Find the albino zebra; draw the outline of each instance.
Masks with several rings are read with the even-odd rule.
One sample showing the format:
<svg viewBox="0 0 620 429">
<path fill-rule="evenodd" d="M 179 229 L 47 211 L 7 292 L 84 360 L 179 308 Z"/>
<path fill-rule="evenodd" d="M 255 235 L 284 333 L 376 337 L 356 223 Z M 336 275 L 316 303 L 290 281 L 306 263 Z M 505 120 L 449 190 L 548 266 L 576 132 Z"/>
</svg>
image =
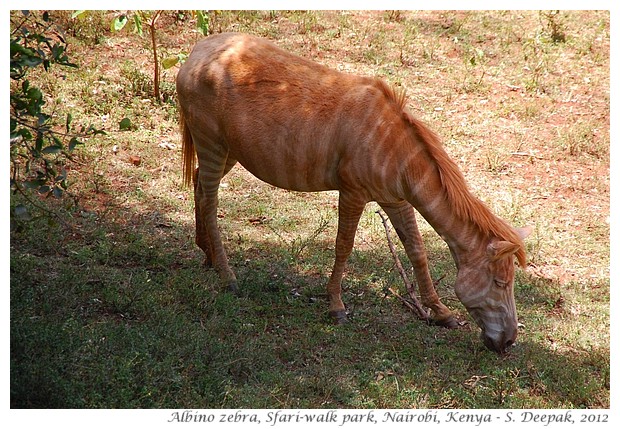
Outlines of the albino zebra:
<svg viewBox="0 0 620 429">
<path fill-rule="evenodd" d="M 522 239 L 529 234 L 530 228 L 515 229 L 497 217 L 479 200 L 470 193 L 461 173 L 442 147 L 437 136 L 405 110 L 405 98 L 379 79 L 341 73 L 282 50 L 267 40 L 239 33 L 213 35 L 198 43 L 176 77 L 183 143 L 184 179 L 188 186 L 194 180 L 196 211 L 196 241 L 225 284 L 236 290 L 236 278 L 228 263 L 217 224 L 218 187 L 221 179 L 238 162 L 258 178 L 277 187 L 299 191 L 339 190 L 338 229 L 335 250 L 335 263 L 327 286 L 330 315 L 340 322 L 347 317 L 341 297 L 341 282 L 361 214 L 369 201 L 376 201 L 388 215 L 413 266 L 423 305 L 428 306 L 435 322 L 448 326 L 456 325 L 452 312 L 439 300 L 429 273 L 426 254 L 414 215 L 414 207 L 448 244 L 458 270 L 454 288 L 457 296 L 482 330 L 482 339 L 488 348 L 503 353 L 517 338 L 517 318 L 513 290 L 515 256 L 521 266 L 525 266 L 526 256 Z"/>
</svg>

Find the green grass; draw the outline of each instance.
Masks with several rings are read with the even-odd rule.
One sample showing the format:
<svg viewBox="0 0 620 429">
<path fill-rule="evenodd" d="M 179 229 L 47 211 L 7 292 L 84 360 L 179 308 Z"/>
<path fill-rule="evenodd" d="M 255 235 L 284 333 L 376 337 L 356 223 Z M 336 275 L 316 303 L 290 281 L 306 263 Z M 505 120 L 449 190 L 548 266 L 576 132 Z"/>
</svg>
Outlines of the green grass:
<svg viewBox="0 0 620 429">
<path fill-rule="evenodd" d="M 457 331 L 428 326 L 417 320 L 386 288 L 402 289 L 375 205 L 369 205 L 362 218 L 345 280 L 343 298 L 350 312 L 350 324 L 335 327 L 328 318 L 325 286 L 331 270 L 337 222 L 337 193 L 305 194 L 278 190 L 255 179 L 239 167 L 231 172 L 220 191 L 220 227 L 241 291 L 238 297 L 221 290 L 216 273 L 202 267 L 202 254 L 193 243 L 193 195 L 181 183 L 180 152 L 159 146 L 163 141 L 179 144 L 174 99 L 159 105 L 148 98 L 151 76 L 145 42 L 133 34 L 97 34 L 80 23 L 71 39 L 78 70 L 52 69 L 49 75 L 37 76 L 59 118 L 70 108 L 76 123 L 93 123 L 109 133 L 89 140 L 69 167 L 70 188 L 64 200 L 33 200 L 55 214 L 31 207 L 32 220 L 12 219 L 10 254 L 11 407 L 44 408 L 610 408 L 609 160 L 609 12 L 563 12 L 558 16 L 527 12 L 211 12 L 214 30 L 241 30 L 276 38 L 279 44 L 328 65 L 361 74 L 377 75 L 408 90 L 411 111 L 437 130 L 478 196 L 514 225 L 531 224 L 536 229 L 527 243 L 531 266 L 517 273 L 515 291 L 521 330 L 517 346 L 503 358 L 483 348 L 478 331 L 451 289 L 456 273 L 448 248 L 424 221 L 420 220 L 434 279 L 447 274 L 437 290 L 443 301 L 467 324 Z M 196 39 L 192 23 L 166 21 L 160 43 L 188 51 Z M 118 123 L 129 116 L 135 128 L 121 132 Z M 11 206 L 28 203 L 19 194 L 11 196 Z M 121 44 L 127 52 L 121 59 L 116 51 Z M 140 165 L 130 163 L 130 156 L 140 156 Z M 172 86 L 174 72 L 163 79 Z"/>
<path fill-rule="evenodd" d="M 344 297 L 351 312 L 351 324 L 333 327 L 327 317 L 324 287 L 331 263 L 328 238 L 312 240 L 296 259 L 289 243 L 270 236 L 262 241 L 245 238 L 265 225 L 240 227 L 229 239 L 230 257 L 240 279 L 241 297 L 219 291 L 217 275 L 203 269 L 199 252 L 188 244 L 189 223 L 171 221 L 167 227 L 156 227 L 142 214 L 131 214 L 134 224 L 127 225 L 87 216 L 81 225 L 82 237 L 77 243 L 70 231 L 31 223 L 15 237 L 21 238 L 19 249 L 13 249 L 11 262 L 12 352 L 12 391 L 13 406 L 25 407 L 309 408 L 320 407 L 423 408 L 445 407 L 478 408 L 600 407 L 606 404 L 609 385 L 609 356 L 605 333 L 579 332 L 564 320 L 575 318 L 586 326 L 609 323 L 608 313 L 591 322 L 586 316 L 608 304 L 609 283 L 572 284 L 562 290 L 521 273 L 517 279 L 517 299 L 522 322 L 527 328 L 511 356 L 501 359 L 484 349 L 473 327 L 453 331 L 426 326 L 413 318 L 397 301 L 383 293 L 384 286 L 401 287 L 385 246 L 370 241 L 352 256 Z M 428 250 L 436 271 L 451 270 L 447 248 L 431 245 Z M 28 237 L 38 237 L 44 227 L 50 248 L 26 241 Z M 583 305 L 584 299 L 595 301 L 579 315 L 571 315 L 570 305 Z M 442 290 L 450 306 L 466 319 L 449 290 Z M 310 209 L 304 224 L 323 226 Z M 309 204 L 303 198 L 287 195 L 290 206 Z M 242 219 L 254 213 L 242 204 L 236 215 Z M 53 243 L 70 242 L 59 250 Z M 365 222 L 373 223 L 370 210 Z M 560 312 L 555 301 L 563 299 Z"/>
</svg>

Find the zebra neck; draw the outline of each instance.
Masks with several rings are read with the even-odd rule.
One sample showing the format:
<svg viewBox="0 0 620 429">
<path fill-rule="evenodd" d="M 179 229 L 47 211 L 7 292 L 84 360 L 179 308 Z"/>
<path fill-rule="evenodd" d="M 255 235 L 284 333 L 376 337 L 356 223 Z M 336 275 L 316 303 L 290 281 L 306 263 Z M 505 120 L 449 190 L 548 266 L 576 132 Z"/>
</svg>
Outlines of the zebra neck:
<svg viewBox="0 0 620 429">
<path fill-rule="evenodd" d="M 473 258 L 479 256 L 486 246 L 487 237 L 476 223 L 469 219 L 465 219 L 457 214 L 444 194 L 440 191 L 435 193 L 431 192 L 425 192 L 410 201 L 418 211 L 447 244 L 455 261 L 457 268 L 465 261 Z"/>
</svg>

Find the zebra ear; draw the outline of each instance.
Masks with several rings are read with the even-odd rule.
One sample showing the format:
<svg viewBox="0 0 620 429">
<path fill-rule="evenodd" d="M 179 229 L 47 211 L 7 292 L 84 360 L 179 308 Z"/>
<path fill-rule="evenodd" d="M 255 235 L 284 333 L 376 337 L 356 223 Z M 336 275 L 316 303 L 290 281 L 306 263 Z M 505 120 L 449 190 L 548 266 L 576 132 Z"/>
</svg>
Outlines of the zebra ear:
<svg viewBox="0 0 620 429">
<path fill-rule="evenodd" d="M 496 261 L 505 257 L 511 255 L 515 254 L 521 247 L 517 244 L 506 241 L 492 241 L 487 247 L 487 254 L 492 261 Z"/>
<path fill-rule="evenodd" d="M 529 236 L 533 231 L 533 227 L 531 226 L 524 226 L 526 227 L 515 228 L 515 230 L 518 236 L 523 240 Z"/>
</svg>

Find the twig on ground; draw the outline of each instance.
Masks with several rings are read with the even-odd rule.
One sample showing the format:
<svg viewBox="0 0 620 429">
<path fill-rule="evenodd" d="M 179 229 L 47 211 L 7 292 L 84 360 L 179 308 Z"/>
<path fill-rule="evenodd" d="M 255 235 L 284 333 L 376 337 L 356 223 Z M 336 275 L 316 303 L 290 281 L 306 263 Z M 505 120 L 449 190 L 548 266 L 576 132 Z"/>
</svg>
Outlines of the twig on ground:
<svg viewBox="0 0 620 429">
<path fill-rule="evenodd" d="M 538 159 L 545 159 L 544 157 L 540 156 L 525 152 L 511 152 L 510 155 L 515 156 L 521 156 L 533 158 Z"/>
<path fill-rule="evenodd" d="M 400 294 L 393 289 L 391 288 L 387 288 L 388 291 L 397 298 L 407 307 L 412 311 L 417 314 L 418 312 L 414 305 L 408 300 L 400 295 Z"/>
<path fill-rule="evenodd" d="M 415 293 L 415 289 L 413 285 L 409 280 L 405 270 L 398 256 L 394 245 L 390 237 L 389 231 L 389 227 L 387 223 L 387 218 L 379 209 L 376 213 L 381 217 L 384 226 L 389 247 L 395 262 L 395 264 L 407 289 L 411 302 L 400 295 L 390 288 L 388 288 L 389 291 L 403 302 L 411 310 L 416 314 L 419 319 L 427 321 L 430 319 L 430 315 L 424 308 L 418 299 Z"/>
</svg>

